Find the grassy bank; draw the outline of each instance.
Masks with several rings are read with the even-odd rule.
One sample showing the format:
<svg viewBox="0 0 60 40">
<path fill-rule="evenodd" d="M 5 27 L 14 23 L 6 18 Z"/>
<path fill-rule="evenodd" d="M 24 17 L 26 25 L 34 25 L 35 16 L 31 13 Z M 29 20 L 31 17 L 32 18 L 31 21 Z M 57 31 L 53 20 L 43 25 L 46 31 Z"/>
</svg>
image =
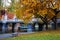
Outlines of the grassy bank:
<svg viewBox="0 0 60 40">
<path fill-rule="evenodd" d="M 60 30 L 56 30 L 50 31 L 52 30 L 48 31 L 42 31 L 30 34 L 28 34 L 18 35 L 17 37 L 7 38 L 1 40 L 60 40 Z"/>
</svg>

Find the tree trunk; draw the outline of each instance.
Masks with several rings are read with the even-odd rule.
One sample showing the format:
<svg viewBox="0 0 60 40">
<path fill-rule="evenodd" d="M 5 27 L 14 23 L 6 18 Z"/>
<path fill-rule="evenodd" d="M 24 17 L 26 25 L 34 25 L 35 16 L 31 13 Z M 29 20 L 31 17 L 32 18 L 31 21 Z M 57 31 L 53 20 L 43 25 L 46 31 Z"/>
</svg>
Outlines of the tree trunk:
<svg viewBox="0 0 60 40">
<path fill-rule="evenodd" d="M 54 29 L 56 30 L 57 26 L 57 19 L 55 17 L 55 20 L 54 25 L 55 25 Z"/>
<path fill-rule="evenodd" d="M 46 24 L 46 30 L 48 30 L 48 22 L 44 23 Z"/>
<path fill-rule="evenodd" d="M 15 23 L 12 23 L 12 33 L 16 32 L 14 30 L 15 26 Z"/>
<path fill-rule="evenodd" d="M 51 20 L 54 22 L 54 30 L 56 30 L 57 25 L 57 21 L 56 16 Z"/>
</svg>

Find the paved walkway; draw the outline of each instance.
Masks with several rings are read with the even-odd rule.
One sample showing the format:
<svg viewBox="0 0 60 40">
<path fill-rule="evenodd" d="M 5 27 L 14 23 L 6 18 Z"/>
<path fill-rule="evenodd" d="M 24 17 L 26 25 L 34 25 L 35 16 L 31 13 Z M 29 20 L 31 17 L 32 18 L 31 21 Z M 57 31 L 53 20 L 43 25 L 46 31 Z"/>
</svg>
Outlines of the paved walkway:
<svg viewBox="0 0 60 40">
<path fill-rule="evenodd" d="M 17 34 L 18 33 L 12 33 L 10 34 L 0 34 L 0 39 L 4 38 L 8 38 L 13 36 L 13 34 Z M 28 34 L 33 33 L 35 32 L 19 32 L 18 34 Z"/>
</svg>

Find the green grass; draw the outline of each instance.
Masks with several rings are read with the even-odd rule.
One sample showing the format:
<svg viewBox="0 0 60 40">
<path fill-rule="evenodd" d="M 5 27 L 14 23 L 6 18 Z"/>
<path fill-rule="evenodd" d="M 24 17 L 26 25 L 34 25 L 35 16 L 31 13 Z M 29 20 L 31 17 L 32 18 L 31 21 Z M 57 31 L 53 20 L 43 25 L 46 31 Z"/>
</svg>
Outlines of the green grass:
<svg viewBox="0 0 60 40">
<path fill-rule="evenodd" d="M 18 37 L 6 38 L 1 40 L 60 40 L 60 30 L 56 30 L 58 31 L 43 31 L 30 34 L 19 35 Z"/>
</svg>

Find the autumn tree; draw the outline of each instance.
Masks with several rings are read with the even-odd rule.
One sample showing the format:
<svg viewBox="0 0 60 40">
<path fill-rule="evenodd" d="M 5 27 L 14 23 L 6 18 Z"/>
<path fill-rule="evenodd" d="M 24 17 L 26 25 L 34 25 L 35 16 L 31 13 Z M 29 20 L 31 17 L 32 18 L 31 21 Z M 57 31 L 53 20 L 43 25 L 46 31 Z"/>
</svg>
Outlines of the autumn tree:
<svg viewBox="0 0 60 40">
<path fill-rule="evenodd" d="M 55 30 L 56 28 L 56 16 L 60 11 L 59 12 L 60 3 L 59 5 L 60 0 L 21 0 L 21 5 L 25 5 L 23 6 L 27 9 L 24 9 L 28 11 L 27 12 L 32 14 L 36 16 L 34 17 L 38 17 L 42 19 L 46 25 L 46 30 L 48 26 L 47 26 L 49 21 L 52 20 L 53 20 L 53 21 L 55 24 Z"/>
<path fill-rule="evenodd" d="M 46 30 L 48 27 L 48 23 L 50 20 L 54 20 L 53 21 L 55 24 L 55 30 L 56 28 L 56 17 L 57 15 L 60 11 L 59 10 L 60 6 L 59 2 L 60 4 L 60 0 L 18 0 L 18 2 L 15 0 L 11 0 L 12 2 L 10 7 L 8 7 L 8 11 L 9 10 L 16 14 L 17 18 L 22 19 L 26 22 L 24 23 L 28 22 L 29 22 L 29 21 L 32 17 L 34 14 L 36 18 L 41 18 L 44 22 L 46 25 Z"/>
</svg>

